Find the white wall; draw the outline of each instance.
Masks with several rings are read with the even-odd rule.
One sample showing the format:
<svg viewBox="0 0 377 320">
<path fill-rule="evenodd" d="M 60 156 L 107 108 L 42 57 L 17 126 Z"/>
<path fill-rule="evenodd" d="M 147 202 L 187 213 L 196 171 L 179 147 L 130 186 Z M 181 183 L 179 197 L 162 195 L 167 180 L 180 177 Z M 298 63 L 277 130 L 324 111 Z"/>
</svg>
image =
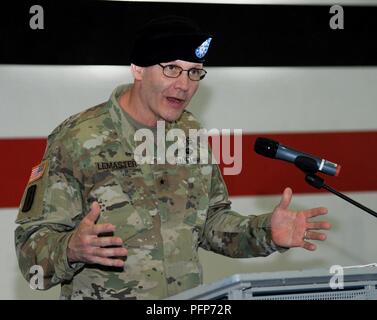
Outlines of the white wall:
<svg viewBox="0 0 377 320">
<path fill-rule="evenodd" d="M 318 67 L 314 68 L 292 67 L 227 67 L 225 68 L 206 68 L 209 72 L 205 80 L 191 103 L 190 110 L 201 119 L 204 126 L 208 128 L 240 128 L 248 132 L 336 131 L 344 130 L 376 129 L 377 75 L 377 67 Z M 128 67 L 106 66 L 0 66 L 0 112 L 7 115 L 1 118 L 0 137 L 45 136 L 62 121 L 70 115 L 107 100 L 113 89 L 119 84 L 133 81 Z"/>
<path fill-rule="evenodd" d="M 269 132 L 324 131 L 377 129 L 377 110 L 376 106 L 377 96 L 377 68 L 208 68 L 209 73 L 193 102 L 191 109 L 203 122 L 206 128 L 241 128 L 247 132 Z M 0 139 L 6 137 L 44 137 L 57 125 L 68 116 L 107 99 L 115 85 L 132 80 L 127 67 L 101 66 L 8 66 L 2 65 L 0 69 Z M 376 219 L 331 195 L 316 194 L 294 196 L 292 208 L 307 208 L 321 205 L 328 206 L 330 213 L 329 219 L 335 226 L 328 234 L 328 240 L 313 254 L 300 249 L 294 249 L 284 254 L 275 254 L 267 258 L 233 260 L 202 251 L 201 256 L 204 266 L 205 282 L 211 282 L 233 273 L 246 272 L 327 268 L 333 264 L 350 265 L 377 262 L 377 252 L 375 242 Z M 14 299 L 57 298 L 59 290 L 53 289 L 47 292 L 32 292 L 19 274 L 13 244 L 15 209 L 0 209 L 0 240 L 0 299 Z M 264 197 L 246 197 L 232 198 L 235 209 L 245 213 L 263 213 L 269 211 L 278 201 L 278 196 Z M 372 192 L 348 194 L 371 208 L 377 209 L 377 192 Z"/>
</svg>

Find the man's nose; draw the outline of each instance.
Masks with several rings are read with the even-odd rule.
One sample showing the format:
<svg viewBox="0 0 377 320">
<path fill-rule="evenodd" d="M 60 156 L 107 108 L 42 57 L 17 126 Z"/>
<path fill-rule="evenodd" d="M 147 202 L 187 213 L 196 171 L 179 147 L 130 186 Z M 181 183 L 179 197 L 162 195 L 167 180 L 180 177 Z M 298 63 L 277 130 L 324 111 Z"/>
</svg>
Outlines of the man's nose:
<svg viewBox="0 0 377 320">
<path fill-rule="evenodd" d="M 189 79 L 187 71 L 184 70 L 176 79 L 175 87 L 184 91 L 186 91 L 188 90 L 190 85 L 192 81 L 192 80 Z"/>
</svg>

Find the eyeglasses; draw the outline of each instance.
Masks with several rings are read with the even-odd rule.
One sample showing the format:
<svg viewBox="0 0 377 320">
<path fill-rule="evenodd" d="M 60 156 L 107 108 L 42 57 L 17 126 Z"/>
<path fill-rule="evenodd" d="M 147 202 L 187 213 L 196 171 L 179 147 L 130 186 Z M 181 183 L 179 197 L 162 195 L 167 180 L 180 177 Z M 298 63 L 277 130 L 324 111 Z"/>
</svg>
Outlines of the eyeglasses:
<svg viewBox="0 0 377 320">
<path fill-rule="evenodd" d="M 191 68 L 187 70 L 185 70 L 179 66 L 178 65 L 170 64 L 163 66 L 165 65 L 158 64 L 163 70 L 163 74 L 167 77 L 171 78 L 175 78 L 179 77 L 182 73 L 183 71 L 187 71 L 189 79 L 195 81 L 199 81 L 203 79 L 207 73 L 207 71 L 203 69 L 195 68 Z"/>
</svg>

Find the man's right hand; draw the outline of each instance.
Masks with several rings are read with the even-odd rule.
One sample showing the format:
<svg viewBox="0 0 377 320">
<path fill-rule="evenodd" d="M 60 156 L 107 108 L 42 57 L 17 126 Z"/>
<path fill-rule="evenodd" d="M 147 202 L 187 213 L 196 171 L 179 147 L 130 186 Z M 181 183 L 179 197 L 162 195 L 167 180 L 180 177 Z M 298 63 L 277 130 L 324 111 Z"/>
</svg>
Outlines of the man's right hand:
<svg viewBox="0 0 377 320">
<path fill-rule="evenodd" d="M 123 247 L 123 240 L 119 237 L 110 236 L 99 237 L 99 234 L 104 233 L 114 232 L 116 227 L 112 224 L 95 224 L 100 214 L 100 207 L 98 202 L 93 202 L 91 206 L 91 210 L 80 223 L 74 232 L 68 244 L 67 253 L 69 263 L 81 262 L 91 264 L 99 264 L 107 266 L 123 267 L 125 262 L 121 259 L 113 257 L 120 257 L 127 256 L 128 252 L 126 248 Z M 117 246 L 119 247 L 108 248 L 110 246 Z"/>
</svg>

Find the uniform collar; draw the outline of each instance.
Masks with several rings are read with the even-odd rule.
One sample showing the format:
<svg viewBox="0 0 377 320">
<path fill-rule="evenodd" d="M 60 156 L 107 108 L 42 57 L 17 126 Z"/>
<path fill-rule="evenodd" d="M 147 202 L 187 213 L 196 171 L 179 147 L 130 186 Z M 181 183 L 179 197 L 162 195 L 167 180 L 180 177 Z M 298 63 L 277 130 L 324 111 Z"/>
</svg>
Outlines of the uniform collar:
<svg viewBox="0 0 377 320">
<path fill-rule="evenodd" d="M 110 115 L 114 125 L 116 131 L 121 140 L 122 144 L 125 144 L 126 150 L 133 150 L 136 148 L 136 144 L 134 138 L 135 133 L 137 129 L 135 127 L 132 122 L 128 120 L 119 104 L 119 98 L 128 90 L 129 90 L 132 84 L 124 84 L 115 88 L 112 93 L 107 103 L 108 105 Z M 165 133 L 169 130 L 175 128 L 179 128 L 183 130 L 188 137 L 189 128 L 198 128 L 196 120 L 191 114 L 186 111 L 184 111 L 180 119 L 176 121 L 170 122 L 165 121 Z M 168 142 L 167 146 L 172 143 L 174 142 Z"/>
<path fill-rule="evenodd" d="M 133 125 L 125 116 L 119 104 L 119 99 L 121 95 L 131 87 L 131 84 L 123 84 L 114 89 L 112 93 L 108 102 L 110 115 L 117 133 L 121 140 L 125 145 L 126 149 L 132 150 L 136 147 L 134 139 L 134 136 L 136 129 Z"/>
</svg>

